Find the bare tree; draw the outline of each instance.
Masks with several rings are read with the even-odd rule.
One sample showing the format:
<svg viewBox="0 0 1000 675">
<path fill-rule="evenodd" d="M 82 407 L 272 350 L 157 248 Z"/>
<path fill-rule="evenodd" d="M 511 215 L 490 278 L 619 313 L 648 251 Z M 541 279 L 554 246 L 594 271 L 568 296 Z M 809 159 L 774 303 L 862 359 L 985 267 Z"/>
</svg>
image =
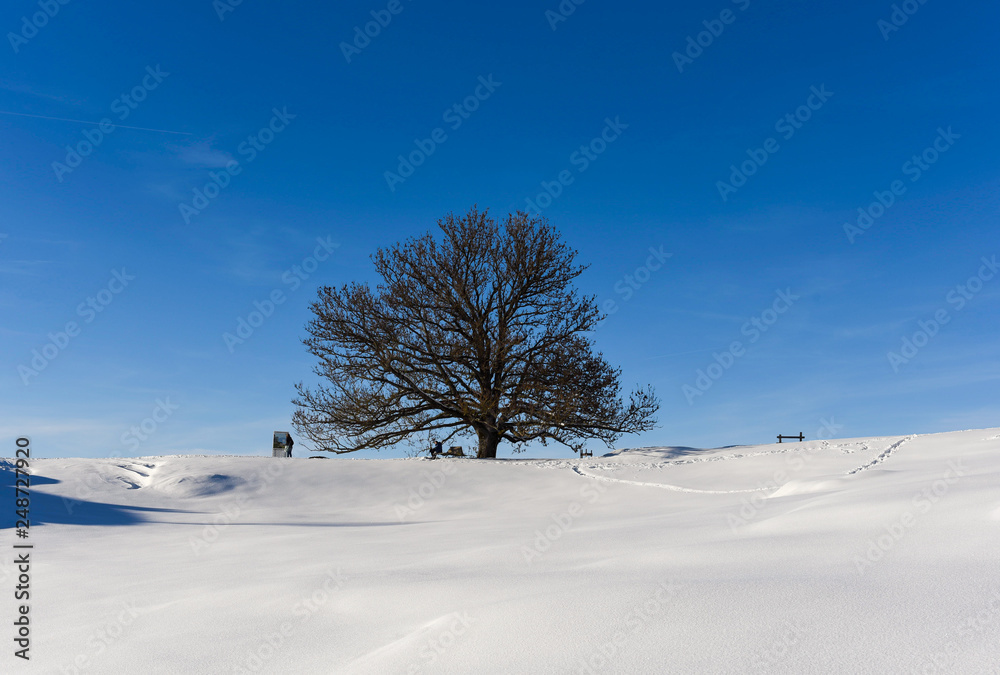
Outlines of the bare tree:
<svg viewBox="0 0 1000 675">
<path fill-rule="evenodd" d="M 463 218 L 450 214 L 438 222 L 444 239 L 438 243 L 430 233 L 377 252 L 372 259 L 383 281 L 374 291 L 364 284 L 320 288 L 304 343 L 319 362 L 313 371 L 330 383 L 313 390 L 298 383 L 293 426 L 322 449 L 340 453 L 389 446 L 424 432 L 440 433 L 445 439 L 474 432 L 478 439 L 478 458 L 493 458 L 502 439 L 515 444 L 554 441 L 578 451 L 589 438 L 599 439 L 610 446 L 619 435 L 653 429 L 659 404 L 651 388 L 633 391 L 627 406 L 620 400 L 619 369 L 613 369 L 593 347 L 588 335 L 602 318 L 593 297 L 579 297 L 571 282 L 587 268 L 573 265 L 577 252 L 568 248 L 547 221 L 519 211 L 501 224 L 474 206 Z"/>
</svg>

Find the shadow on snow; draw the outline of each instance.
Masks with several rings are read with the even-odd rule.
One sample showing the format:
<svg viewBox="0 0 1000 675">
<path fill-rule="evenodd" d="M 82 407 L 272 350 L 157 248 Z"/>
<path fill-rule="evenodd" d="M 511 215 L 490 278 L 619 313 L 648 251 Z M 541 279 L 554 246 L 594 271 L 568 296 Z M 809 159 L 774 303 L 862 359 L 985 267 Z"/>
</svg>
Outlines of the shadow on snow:
<svg viewBox="0 0 1000 675">
<path fill-rule="evenodd" d="M 121 526 L 155 522 L 159 524 L 172 524 L 198 526 L 219 525 L 217 520 L 209 519 L 205 522 L 153 520 L 148 514 L 169 513 L 203 514 L 207 512 L 178 509 L 120 505 L 50 494 L 35 490 L 36 486 L 59 484 L 63 481 L 32 473 L 30 477 L 29 498 L 29 522 L 31 526 L 50 524 L 60 524 L 94 526 Z M 419 524 L 419 521 L 407 522 L 352 522 L 334 523 L 282 522 L 250 522 L 226 521 L 225 525 L 261 525 L 303 527 L 369 527 Z M 8 459 L 0 459 L 0 485 L 4 494 L 14 495 L 15 479 L 14 463 Z M 0 529 L 15 528 L 17 517 L 11 509 L 5 509 Z"/>
</svg>

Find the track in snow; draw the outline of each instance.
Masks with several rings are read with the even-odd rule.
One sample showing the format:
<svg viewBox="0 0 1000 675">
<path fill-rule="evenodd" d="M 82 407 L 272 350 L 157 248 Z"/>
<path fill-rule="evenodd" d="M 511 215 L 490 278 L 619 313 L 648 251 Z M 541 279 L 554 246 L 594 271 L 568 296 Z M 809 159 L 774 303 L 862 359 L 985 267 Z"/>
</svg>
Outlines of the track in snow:
<svg viewBox="0 0 1000 675">
<path fill-rule="evenodd" d="M 648 487 L 653 487 L 680 492 L 706 494 L 732 494 L 758 492 L 776 489 L 781 486 L 763 487 L 734 490 L 706 490 L 679 486 L 670 484 L 646 482 L 614 478 L 607 476 L 596 475 L 583 470 L 578 464 L 574 464 L 569 467 L 578 475 L 599 480 Z M 793 448 L 776 450 L 692 459 L 678 460 L 656 463 L 644 463 L 628 464 L 627 468 L 662 468 L 666 466 L 708 461 L 722 461 L 790 452 Z M 873 460 L 848 472 L 846 475 L 853 475 L 871 468 L 886 461 L 900 446 L 913 439 L 916 435 L 910 435 L 891 444 Z M 868 445 L 864 442 L 859 450 L 863 451 L 868 449 Z M 824 450 L 829 446 L 829 441 L 823 441 Z"/>
<path fill-rule="evenodd" d="M 847 475 L 852 475 L 869 469 L 883 462 L 898 448 L 905 443 L 913 439 L 916 435 L 910 435 L 899 440 L 892 444 L 872 461 L 847 473 Z"/>
<path fill-rule="evenodd" d="M 768 490 L 775 488 L 767 487 L 739 490 L 704 490 L 684 487 L 660 483 L 652 483 L 613 478 L 591 474 L 584 471 L 577 466 L 573 466 L 573 471 L 582 476 L 604 481 L 644 486 L 655 487 L 675 491 L 691 493 L 714 494 L 727 494 L 753 492 Z"/>
</svg>

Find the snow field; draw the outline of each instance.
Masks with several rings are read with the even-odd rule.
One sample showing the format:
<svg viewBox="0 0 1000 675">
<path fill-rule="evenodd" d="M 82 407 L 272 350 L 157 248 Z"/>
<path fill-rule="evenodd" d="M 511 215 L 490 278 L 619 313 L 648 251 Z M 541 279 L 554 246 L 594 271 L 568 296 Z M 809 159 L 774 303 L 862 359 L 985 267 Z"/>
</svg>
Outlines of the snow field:
<svg viewBox="0 0 1000 675">
<path fill-rule="evenodd" d="M 105 673 L 928 673 L 994 673 L 1000 660 L 1000 437 L 995 429 L 917 436 L 835 440 L 720 449 L 643 448 L 580 460 L 379 460 L 182 456 L 123 459 L 37 459 L 32 461 L 32 663 L 5 655 L 2 672 Z M 11 564 L 3 563 L 0 578 L 12 588 Z M 13 483 L 7 461 L 3 479 Z"/>
</svg>

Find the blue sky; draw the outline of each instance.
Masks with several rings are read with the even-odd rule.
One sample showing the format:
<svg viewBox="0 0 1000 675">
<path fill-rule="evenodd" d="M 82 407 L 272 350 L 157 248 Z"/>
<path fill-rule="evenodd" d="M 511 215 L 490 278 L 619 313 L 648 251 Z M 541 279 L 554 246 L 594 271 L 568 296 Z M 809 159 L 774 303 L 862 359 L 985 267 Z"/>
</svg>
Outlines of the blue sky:
<svg viewBox="0 0 1000 675">
<path fill-rule="evenodd" d="M 1000 274 L 994 273 L 1000 188 L 996 3 L 799 3 L 753 0 L 682 3 L 560 3 L 290 2 L 56 3 L 17 0 L 3 6 L 0 81 L 0 426 L 7 443 L 29 434 L 39 456 L 121 456 L 173 453 L 267 454 L 272 430 L 289 428 L 294 382 L 313 382 L 312 359 L 300 343 L 316 286 L 376 280 L 369 257 L 377 248 L 434 229 L 439 216 L 477 204 L 499 214 L 532 203 L 557 226 L 588 268 L 577 285 L 614 311 L 594 335 L 599 350 L 622 369 L 623 386 L 652 383 L 662 401 L 658 430 L 621 439 L 618 446 L 770 443 L 778 433 L 844 437 L 915 433 L 998 426 Z M 243 319 L 258 323 L 240 344 L 230 340 Z M 570 456 L 567 449 L 552 445 L 531 455 Z M 358 456 L 401 456 L 402 449 Z"/>
</svg>

